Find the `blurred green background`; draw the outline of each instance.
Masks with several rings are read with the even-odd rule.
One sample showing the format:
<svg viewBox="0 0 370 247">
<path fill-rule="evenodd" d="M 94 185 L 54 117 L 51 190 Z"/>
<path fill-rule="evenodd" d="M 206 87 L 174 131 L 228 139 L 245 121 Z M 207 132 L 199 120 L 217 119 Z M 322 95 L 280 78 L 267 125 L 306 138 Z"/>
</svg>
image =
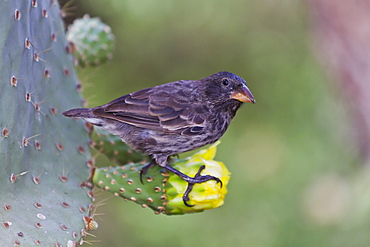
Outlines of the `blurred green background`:
<svg viewBox="0 0 370 247">
<path fill-rule="evenodd" d="M 199 79 L 220 71 L 226 70 L 237 74 L 246 80 L 257 101 L 255 105 L 244 105 L 221 140 L 216 159 L 224 162 L 232 173 L 225 204 L 221 208 L 197 214 L 181 216 L 154 215 L 152 211 L 102 192 L 97 192 L 97 209 L 95 217 L 100 226 L 87 241 L 98 247 L 133 246 L 214 246 L 370 246 L 370 234 L 369 199 L 362 196 L 370 188 L 369 179 L 363 173 L 350 129 L 349 113 L 341 96 L 341 89 L 329 82 L 315 56 L 308 7 L 304 2 L 290 0 L 276 1 L 271 0 L 253 1 L 190 0 L 186 1 L 166 0 L 88 0 L 69 3 L 64 7 L 70 18 L 80 17 L 85 13 L 98 17 L 111 26 L 116 38 L 116 49 L 112 61 L 98 68 L 79 70 L 84 96 L 90 107 L 103 104 L 120 96 L 143 88 L 181 79 Z M 103 158 L 98 156 L 97 166 L 107 165 Z"/>
</svg>

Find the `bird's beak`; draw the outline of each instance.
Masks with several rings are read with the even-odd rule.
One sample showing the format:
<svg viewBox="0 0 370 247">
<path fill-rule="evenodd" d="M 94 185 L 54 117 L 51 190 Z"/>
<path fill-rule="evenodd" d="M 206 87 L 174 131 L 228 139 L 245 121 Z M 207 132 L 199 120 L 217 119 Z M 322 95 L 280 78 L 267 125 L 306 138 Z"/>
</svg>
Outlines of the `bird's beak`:
<svg viewBox="0 0 370 247">
<path fill-rule="evenodd" d="M 244 85 L 241 87 L 235 92 L 231 95 L 231 98 L 234 99 L 241 101 L 241 102 L 252 103 L 254 104 L 256 102 L 251 92 L 247 86 L 245 85 Z"/>
</svg>

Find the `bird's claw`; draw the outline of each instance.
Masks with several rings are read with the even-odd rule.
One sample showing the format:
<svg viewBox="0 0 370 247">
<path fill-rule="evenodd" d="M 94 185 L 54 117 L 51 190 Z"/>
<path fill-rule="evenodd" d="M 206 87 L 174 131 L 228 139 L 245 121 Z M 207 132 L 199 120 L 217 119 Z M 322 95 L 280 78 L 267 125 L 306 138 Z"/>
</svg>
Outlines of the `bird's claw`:
<svg viewBox="0 0 370 247">
<path fill-rule="evenodd" d="M 155 165 L 156 164 L 152 162 L 148 164 L 146 164 L 146 165 L 142 167 L 142 170 L 141 168 L 139 175 L 140 173 L 140 180 L 143 185 L 143 175 L 145 175 L 149 169 Z"/>
<path fill-rule="evenodd" d="M 223 185 L 221 180 L 218 178 L 213 176 L 207 175 L 202 176 L 202 175 L 199 174 L 205 169 L 205 165 L 202 165 L 194 177 L 188 177 L 188 179 L 183 179 L 188 182 L 188 186 L 182 198 L 185 205 L 189 207 L 192 207 L 196 205 L 188 204 L 188 201 L 190 201 L 189 195 L 192 190 L 194 185 L 198 183 L 202 183 L 206 182 L 210 180 L 214 180 L 218 183 L 220 183 L 220 185 L 221 189 Z"/>
</svg>

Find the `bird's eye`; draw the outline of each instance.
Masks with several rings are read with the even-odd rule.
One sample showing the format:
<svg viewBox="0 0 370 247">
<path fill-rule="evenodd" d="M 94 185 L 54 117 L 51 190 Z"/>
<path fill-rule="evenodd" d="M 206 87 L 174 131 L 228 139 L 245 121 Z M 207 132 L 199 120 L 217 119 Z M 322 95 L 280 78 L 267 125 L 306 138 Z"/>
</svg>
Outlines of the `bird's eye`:
<svg viewBox="0 0 370 247">
<path fill-rule="evenodd" d="M 224 86 L 228 86 L 229 84 L 229 80 L 228 79 L 224 79 L 223 78 L 222 83 Z"/>
</svg>

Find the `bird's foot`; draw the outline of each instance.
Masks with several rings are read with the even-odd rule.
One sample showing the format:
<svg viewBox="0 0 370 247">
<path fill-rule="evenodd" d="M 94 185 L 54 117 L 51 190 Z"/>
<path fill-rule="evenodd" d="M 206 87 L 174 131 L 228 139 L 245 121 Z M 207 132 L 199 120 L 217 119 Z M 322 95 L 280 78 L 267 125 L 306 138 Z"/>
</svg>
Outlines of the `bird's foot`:
<svg viewBox="0 0 370 247">
<path fill-rule="evenodd" d="M 143 185 L 143 175 L 146 174 L 149 169 L 155 165 L 157 164 L 153 161 L 148 164 L 144 166 L 143 167 L 140 171 L 140 180 Z"/>
<path fill-rule="evenodd" d="M 202 165 L 194 177 L 190 177 L 172 167 L 168 165 L 167 164 L 164 168 L 169 171 L 177 175 L 182 178 L 182 179 L 188 183 L 188 186 L 183 196 L 183 201 L 186 206 L 191 207 L 195 206 L 188 203 L 190 200 L 189 195 L 192 190 L 194 185 L 197 184 L 206 182 L 210 180 L 214 180 L 218 183 L 220 183 L 221 188 L 222 186 L 222 182 L 219 178 L 209 175 L 200 175 L 201 172 L 205 169 L 205 165 Z"/>
</svg>

